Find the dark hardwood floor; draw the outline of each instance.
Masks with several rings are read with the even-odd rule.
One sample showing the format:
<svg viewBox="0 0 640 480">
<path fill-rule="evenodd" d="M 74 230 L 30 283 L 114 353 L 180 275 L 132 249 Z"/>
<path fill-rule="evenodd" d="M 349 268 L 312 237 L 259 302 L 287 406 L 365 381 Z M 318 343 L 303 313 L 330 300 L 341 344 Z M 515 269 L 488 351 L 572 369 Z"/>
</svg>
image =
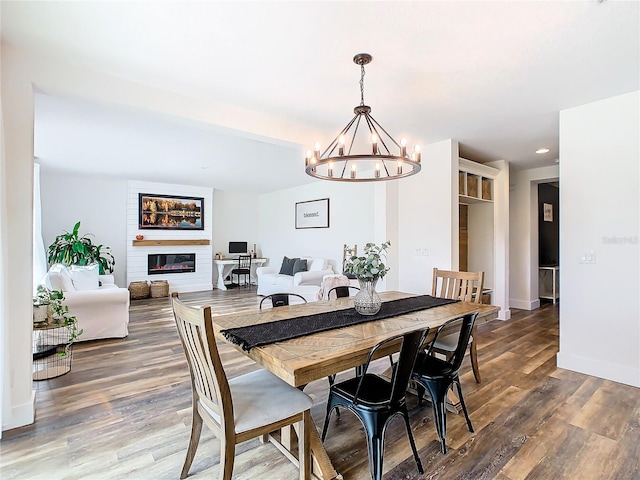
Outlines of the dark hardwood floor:
<svg viewBox="0 0 640 480">
<path fill-rule="evenodd" d="M 412 396 L 409 400 L 411 423 L 426 474 L 420 476 L 415 467 L 401 419 L 394 420 L 386 434 L 384 464 L 385 480 L 434 479 L 640 479 L 640 389 L 556 368 L 555 355 L 558 349 L 558 307 L 548 304 L 533 312 L 515 311 L 510 322 L 493 321 L 479 327 L 477 342 L 483 384 L 476 384 L 467 358 L 463 366 L 461 381 L 475 432 L 468 432 L 463 416 L 448 414 L 447 455 L 440 454 L 430 404 L 419 407 Z M 72 372 L 59 378 L 33 383 L 36 390 L 36 424 L 2 433 L 0 468 L 2 479 L 179 479 L 189 435 L 191 401 L 188 368 L 173 322 L 169 298 L 132 301 L 130 335 L 125 339 L 85 342 L 74 345 Z M 334 415 L 325 444 L 337 470 L 348 480 L 365 480 L 369 478 L 366 444 L 361 424 L 347 411 L 338 419 Z M 234 479 L 296 479 L 296 469 L 271 445 L 252 440 L 237 447 Z M 182 294 L 188 304 L 211 305 L 214 313 L 257 308 L 258 300 L 254 288 Z M 189 478 L 218 478 L 219 441 L 205 428 Z M 224 343 L 219 346 L 230 378 L 255 369 L 257 365 Z M 317 398 L 312 413 L 316 425 L 322 427 L 328 383 L 324 380 L 312 383 L 304 390 Z M 389 364 L 384 359 L 376 366 L 381 370 Z"/>
</svg>

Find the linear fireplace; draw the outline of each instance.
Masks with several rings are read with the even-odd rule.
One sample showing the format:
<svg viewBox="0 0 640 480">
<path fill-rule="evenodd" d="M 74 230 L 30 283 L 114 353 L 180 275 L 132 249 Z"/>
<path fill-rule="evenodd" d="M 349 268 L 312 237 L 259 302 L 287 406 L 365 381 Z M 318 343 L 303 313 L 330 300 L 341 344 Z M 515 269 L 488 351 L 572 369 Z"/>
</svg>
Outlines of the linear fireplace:
<svg viewBox="0 0 640 480">
<path fill-rule="evenodd" d="M 187 273 L 196 271 L 195 264 L 195 253 L 191 253 L 183 254 L 148 254 L 148 275 L 163 274 Z"/>
</svg>

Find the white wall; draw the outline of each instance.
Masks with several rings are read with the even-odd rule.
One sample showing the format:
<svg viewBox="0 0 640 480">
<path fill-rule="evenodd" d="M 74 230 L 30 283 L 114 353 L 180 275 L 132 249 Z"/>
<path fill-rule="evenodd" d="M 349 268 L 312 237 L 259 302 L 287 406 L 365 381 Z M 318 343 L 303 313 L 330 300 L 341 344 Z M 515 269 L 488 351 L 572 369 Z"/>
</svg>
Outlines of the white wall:
<svg viewBox="0 0 640 480">
<path fill-rule="evenodd" d="M 431 293 L 432 273 L 433 267 L 444 269 L 458 269 L 458 205 L 457 192 L 458 170 L 458 143 L 452 140 L 447 140 L 423 147 L 421 172 L 417 175 L 400 180 L 401 184 L 397 188 L 399 200 L 398 205 L 398 226 L 399 238 L 397 249 L 399 255 L 398 276 L 398 288 L 402 291 L 425 294 Z"/>
<path fill-rule="evenodd" d="M 54 241 L 56 236 L 66 231 L 71 231 L 76 222 L 81 221 L 80 234 L 90 233 L 94 244 L 109 246 L 115 259 L 114 273 L 117 286 L 126 287 L 126 249 L 125 245 L 126 231 L 126 212 L 127 182 L 123 180 L 92 176 L 72 174 L 52 171 L 41 168 L 42 229 L 45 249 Z"/>
<path fill-rule="evenodd" d="M 215 189 L 213 193 L 213 252 L 228 253 L 228 241 L 247 241 L 250 251 L 256 245 L 258 255 L 262 254 L 262 249 L 259 240 L 259 218 L 258 195 L 253 194 L 229 192 Z"/>
<path fill-rule="evenodd" d="M 640 90 L 590 104 L 562 111 L 560 117 L 560 289 L 562 296 L 560 303 L 560 350 L 557 357 L 557 366 L 640 387 L 640 257 L 639 253 L 640 187 Z M 584 263 L 581 258 L 592 251 L 595 263 Z"/>
<path fill-rule="evenodd" d="M 16 53 L 3 43 L 1 55 L 1 86 L 3 129 L 3 158 L 2 167 L 3 197 L 2 206 L 3 238 L 0 247 L 3 258 L 3 271 L 11 273 L 2 284 L 4 301 L 0 306 L 4 341 L 1 358 L 3 374 L 2 429 L 6 430 L 33 422 L 35 411 L 34 405 L 35 393 L 32 387 L 32 356 L 31 352 L 32 322 L 32 266 L 33 236 L 32 219 L 33 197 L 33 139 L 34 111 L 33 88 L 27 67 L 18 60 Z"/>
<path fill-rule="evenodd" d="M 376 211 L 376 189 L 373 184 L 361 183 L 355 184 L 339 182 L 319 181 L 308 185 L 265 194 L 259 196 L 259 211 L 260 253 L 269 260 L 269 265 L 280 267 L 283 256 L 294 257 L 309 256 L 329 259 L 334 271 L 341 272 L 343 244 L 358 245 L 359 255 L 367 242 L 381 243 L 387 238 L 377 238 L 375 234 L 376 216 L 386 216 L 385 212 Z M 295 203 L 329 197 L 330 228 L 295 229 Z M 397 247 L 393 244 L 392 251 Z"/>
<path fill-rule="evenodd" d="M 511 174 L 510 209 L 509 215 L 510 225 L 510 235 L 509 239 L 510 253 L 509 267 L 510 271 L 510 294 L 509 303 L 512 307 L 527 310 L 532 310 L 540 306 L 540 301 L 538 297 L 538 238 L 537 187 L 538 183 L 558 180 L 559 174 L 559 166 L 554 166 L 523 170 L 513 170 Z"/>
</svg>

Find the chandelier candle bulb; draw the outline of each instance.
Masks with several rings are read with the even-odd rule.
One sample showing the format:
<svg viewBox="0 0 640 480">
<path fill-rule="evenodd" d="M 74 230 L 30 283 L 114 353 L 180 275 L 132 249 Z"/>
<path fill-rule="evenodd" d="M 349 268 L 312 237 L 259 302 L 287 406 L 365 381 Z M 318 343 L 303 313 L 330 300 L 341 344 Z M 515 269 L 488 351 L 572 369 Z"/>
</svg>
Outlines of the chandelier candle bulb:
<svg viewBox="0 0 640 480">
<path fill-rule="evenodd" d="M 397 174 L 402 174 L 402 162 L 398 161 L 397 164 Z"/>
<path fill-rule="evenodd" d="M 328 175 L 329 177 L 333 177 L 333 165 L 334 164 L 330 163 L 328 165 Z"/>
<path fill-rule="evenodd" d="M 415 161 L 419 163 L 421 162 L 421 158 L 420 147 L 421 146 L 417 145 L 414 147 L 415 157 Z"/>
<path fill-rule="evenodd" d="M 345 137 L 344 136 L 340 136 L 339 143 L 339 156 L 343 156 L 344 154 Z"/>
<path fill-rule="evenodd" d="M 380 177 L 380 164 L 376 164 L 375 177 L 378 178 Z"/>
<path fill-rule="evenodd" d="M 354 179 L 356 178 L 356 166 L 357 165 L 353 164 L 351 170 L 351 178 Z"/>
<path fill-rule="evenodd" d="M 376 134 L 372 135 L 372 140 L 373 154 L 376 154 L 377 152 L 377 139 L 378 141 Z"/>
<path fill-rule="evenodd" d="M 401 156 L 406 158 L 407 154 L 406 148 L 407 142 L 406 138 L 402 138 L 401 141 Z"/>
</svg>

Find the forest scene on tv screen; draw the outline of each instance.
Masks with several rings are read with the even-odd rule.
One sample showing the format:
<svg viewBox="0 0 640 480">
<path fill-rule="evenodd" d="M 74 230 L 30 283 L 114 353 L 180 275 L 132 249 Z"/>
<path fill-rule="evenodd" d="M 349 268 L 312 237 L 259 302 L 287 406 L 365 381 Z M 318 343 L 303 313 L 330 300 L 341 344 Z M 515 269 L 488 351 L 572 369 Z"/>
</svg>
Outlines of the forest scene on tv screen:
<svg viewBox="0 0 640 480">
<path fill-rule="evenodd" d="M 139 196 L 139 229 L 164 229 L 187 230 L 204 230 L 204 198 L 198 197 L 191 197 L 173 196 L 154 194 L 141 194 Z"/>
</svg>

